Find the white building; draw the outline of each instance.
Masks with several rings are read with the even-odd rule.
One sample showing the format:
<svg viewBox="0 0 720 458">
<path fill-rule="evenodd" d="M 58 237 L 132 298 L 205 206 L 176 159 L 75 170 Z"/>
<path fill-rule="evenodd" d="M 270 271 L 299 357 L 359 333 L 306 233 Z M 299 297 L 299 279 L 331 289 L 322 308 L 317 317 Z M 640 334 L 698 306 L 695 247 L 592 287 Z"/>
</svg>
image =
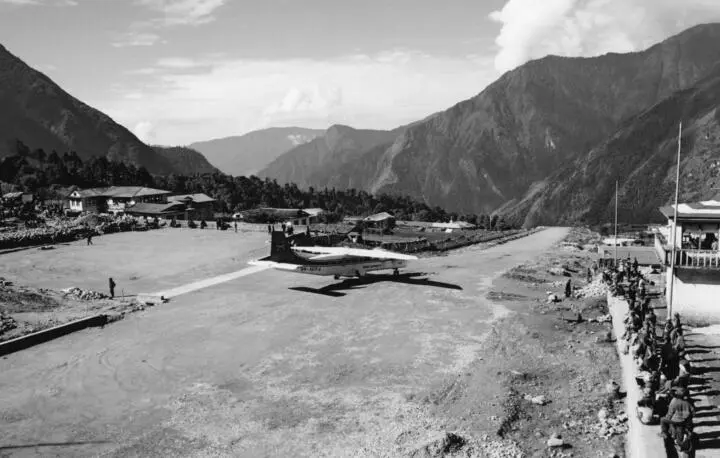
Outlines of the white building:
<svg viewBox="0 0 720 458">
<path fill-rule="evenodd" d="M 670 300 L 669 296 L 671 289 L 669 283 L 673 277 L 670 267 L 672 254 L 673 228 L 675 226 L 675 270 L 673 290 L 673 312 L 701 317 L 720 319 L 720 253 L 717 248 L 720 237 L 720 201 L 712 200 L 703 202 L 678 204 L 677 226 L 673 224 L 674 214 L 674 206 L 661 207 L 660 210 L 668 219 L 666 227 L 658 230 L 655 235 L 655 248 L 663 263 L 666 274 L 666 300 Z"/>
</svg>

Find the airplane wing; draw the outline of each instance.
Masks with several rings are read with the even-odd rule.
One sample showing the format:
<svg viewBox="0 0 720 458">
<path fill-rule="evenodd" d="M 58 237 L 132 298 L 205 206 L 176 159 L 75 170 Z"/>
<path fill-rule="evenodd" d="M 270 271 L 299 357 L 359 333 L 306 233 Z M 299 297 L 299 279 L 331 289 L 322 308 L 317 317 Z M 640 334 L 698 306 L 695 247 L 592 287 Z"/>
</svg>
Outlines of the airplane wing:
<svg viewBox="0 0 720 458">
<path fill-rule="evenodd" d="M 284 263 L 280 263 L 272 261 L 263 261 L 257 260 L 255 261 L 249 261 L 248 264 L 255 266 L 261 266 L 278 269 L 286 270 L 290 270 L 292 271 L 297 270 L 300 265 Z"/>
<path fill-rule="evenodd" d="M 411 260 L 419 259 L 415 256 L 402 254 L 385 250 L 375 249 L 370 250 L 366 249 L 360 249 L 341 247 L 294 247 L 294 251 L 301 251 L 305 253 L 312 253 L 316 255 L 306 258 L 311 261 L 324 261 L 340 259 L 351 257 L 382 259 Z"/>
</svg>

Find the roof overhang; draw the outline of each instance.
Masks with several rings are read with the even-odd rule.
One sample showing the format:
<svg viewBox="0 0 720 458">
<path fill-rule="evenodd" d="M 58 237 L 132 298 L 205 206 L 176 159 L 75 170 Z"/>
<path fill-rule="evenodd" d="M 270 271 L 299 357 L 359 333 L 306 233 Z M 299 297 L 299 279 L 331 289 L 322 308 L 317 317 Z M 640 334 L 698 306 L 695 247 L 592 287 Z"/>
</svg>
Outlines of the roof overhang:
<svg viewBox="0 0 720 458">
<path fill-rule="evenodd" d="M 700 220 L 714 222 L 720 222 L 720 205 L 715 205 L 715 201 L 709 201 L 707 202 L 684 204 L 679 204 L 677 215 L 678 222 L 683 221 L 696 221 Z M 675 219 L 675 210 L 674 206 L 664 206 L 659 208 L 659 210 L 664 216 L 670 220 Z"/>
</svg>

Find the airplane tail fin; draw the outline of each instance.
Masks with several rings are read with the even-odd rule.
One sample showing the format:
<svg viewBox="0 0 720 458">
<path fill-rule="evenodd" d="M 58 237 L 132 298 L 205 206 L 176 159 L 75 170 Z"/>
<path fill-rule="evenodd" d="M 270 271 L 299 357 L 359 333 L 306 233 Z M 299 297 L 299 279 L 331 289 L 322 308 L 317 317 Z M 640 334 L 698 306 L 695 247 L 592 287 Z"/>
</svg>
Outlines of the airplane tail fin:
<svg viewBox="0 0 720 458">
<path fill-rule="evenodd" d="M 286 234 L 282 231 L 272 231 L 271 238 L 271 247 L 270 258 L 276 258 L 280 259 L 285 257 L 291 253 L 289 240 L 287 238 Z"/>
</svg>

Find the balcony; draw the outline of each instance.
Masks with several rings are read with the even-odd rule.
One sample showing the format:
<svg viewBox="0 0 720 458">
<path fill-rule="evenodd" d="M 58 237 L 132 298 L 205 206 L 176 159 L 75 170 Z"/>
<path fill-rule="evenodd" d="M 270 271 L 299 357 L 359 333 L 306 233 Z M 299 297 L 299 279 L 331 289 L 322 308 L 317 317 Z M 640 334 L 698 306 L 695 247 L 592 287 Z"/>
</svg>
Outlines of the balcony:
<svg viewBox="0 0 720 458">
<path fill-rule="evenodd" d="M 682 249 L 680 249 L 675 251 L 675 264 L 678 268 L 701 269 L 720 269 L 720 253 L 716 250 Z M 668 252 L 668 261 L 670 258 L 672 252 Z"/>
<path fill-rule="evenodd" d="M 679 248 L 675 252 L 675 266 L 679 268 L 694 269 L 720 270 L 720 251 L 716 250 Z M 662 234 L 656 234 L 655 241 L 655 249 L 665 266 L 670 266 L 672 252 L 672 248 L 666 241 Z"/>
</svg>

